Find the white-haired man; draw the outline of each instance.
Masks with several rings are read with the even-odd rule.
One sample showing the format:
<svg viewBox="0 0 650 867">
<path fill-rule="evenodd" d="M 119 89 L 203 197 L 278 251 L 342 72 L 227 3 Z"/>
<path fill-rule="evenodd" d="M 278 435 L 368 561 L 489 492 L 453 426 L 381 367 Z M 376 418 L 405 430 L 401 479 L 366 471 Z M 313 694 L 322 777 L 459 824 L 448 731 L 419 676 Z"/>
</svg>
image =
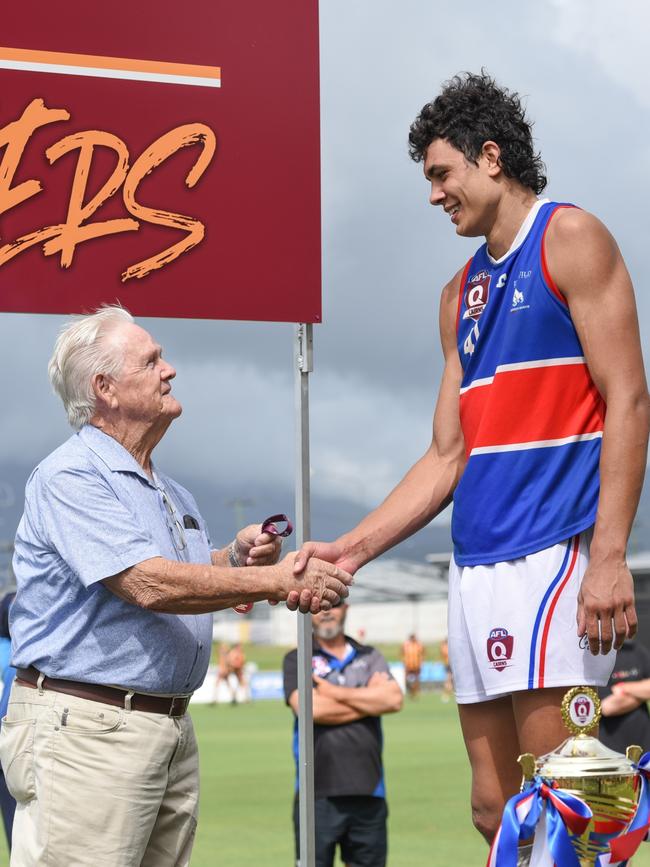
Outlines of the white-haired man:
<svg viewBox="0 0 650 867">
<path fill-rule="evenodd" d="M 211 651 L 212 612 L 240 603 L 300 597 L 300 610 L 327 608 L 347 593 L 348 574 L 321 561 L 312 562 L 298 578 L 293 578 L 293 553 L 279 563 L 280 543 L 255 524 L 242 529 L 228 548 L 213 550 L 204 522 L 191 495 L 152 464 L 151 453 L 181 409 L 170 388 L 176 370 L 162 358 L 162 348 L 121 308 L 110 307 L 71 322 L 59 336 L 48 370 L 76 433 L 37 467 L 27 484 L 24 514 L 17 532 L 14 563 L 18 590 L 12 611 L 13 661 L 19 671 L 0 736 L 0 754 L 8 785 L 17 802 L 11 865 L 22 867 L 46 863 L 54 867 L 91 864 L 95 867 L 169 867 L 189 864 L 198 807 L 198 756 L 187 704 L 206 674 Z"/>
</svg>

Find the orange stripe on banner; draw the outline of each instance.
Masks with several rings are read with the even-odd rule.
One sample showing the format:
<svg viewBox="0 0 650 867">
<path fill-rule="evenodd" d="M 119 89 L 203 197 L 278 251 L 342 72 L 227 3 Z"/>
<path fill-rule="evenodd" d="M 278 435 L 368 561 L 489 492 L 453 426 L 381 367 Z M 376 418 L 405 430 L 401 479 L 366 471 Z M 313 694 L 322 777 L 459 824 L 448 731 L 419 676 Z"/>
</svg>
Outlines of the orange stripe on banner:
<svg viewBox="0 0 650 867">
<path fill-rule="evenodd" d="M 26 63 L 36 63 L 113 70 L 120 70 L 149 73 L 207 78 L 220 80 L 221 74 L 221 68 L 217 67 L 159 61 L 142 60 L 92 55 L 0 47 L 0 60 L 8 60 Z"/>
<path fill-rule="evenodd" d="M 498 371 L 491 383 L 469 389 L 460 396 L 460 416 L 468 456 L 474 448 L 561 439 L 571 436 L 598 432 L 604 428 L 605 404 L 593 383 L 585 364 L 568 364 L 514 370 Z"/>
</svg>

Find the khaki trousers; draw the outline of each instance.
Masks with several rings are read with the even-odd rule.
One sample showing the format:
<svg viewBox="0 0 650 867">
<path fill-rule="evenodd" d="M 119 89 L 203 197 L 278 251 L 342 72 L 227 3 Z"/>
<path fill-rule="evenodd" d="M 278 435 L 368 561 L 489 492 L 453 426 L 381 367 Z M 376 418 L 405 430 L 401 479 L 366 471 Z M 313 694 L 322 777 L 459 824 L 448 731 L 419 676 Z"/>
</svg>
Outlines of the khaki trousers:
<svg viewBox="0 0 650 867">
<path fill-rule="evenodd" d="M 185 867 L 189 864 L 198 813 L 198 755 L 191 717 L 171 718 L 165 715 L 134 711 L 46 690 L 40 692 L 14 683 L 7 713 L 0 728 L 0 757 L 9 789 L 17 802 L 12 841 L 11 867 Z"/>
</svg>

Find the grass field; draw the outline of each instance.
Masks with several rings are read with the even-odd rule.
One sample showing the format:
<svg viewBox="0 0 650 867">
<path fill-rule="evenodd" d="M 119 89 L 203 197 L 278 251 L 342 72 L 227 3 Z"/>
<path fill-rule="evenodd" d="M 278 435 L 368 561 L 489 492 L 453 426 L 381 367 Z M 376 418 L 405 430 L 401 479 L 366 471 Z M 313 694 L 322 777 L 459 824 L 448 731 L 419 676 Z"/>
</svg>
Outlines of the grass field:
<svg viewBox="0 0 650 867">
<path fill-rule="evenodd" d="M 200 746 L 202 778 L 201 816 L 191 867 L 292 867 L 294 859 L 290 818 L 294 771 L 290 748 L 291 714 L 281 702 L 261 702 L 242 706 L 197 706 L 192 711 Z M 402 713 L 384 718 L 386 772 L 390 812 L 389 865 L 397 867 L 483 867 L 488 851 L 470 824 L 469 809 L 469 775 L 454 703 L 443 704 L 438 694 L 425 694 L 419 701 L 406 703 Z M 648 850 L 634 860 L 635 867 L 650 867 L 650 844 L 646 844 Z M 0 850 L 0 865 L 8 865 L 6 850 Z M 91 852 L 87 867 L 93 867 Z"/>
<path fill-rule="evenodd" d="M 202 810 L 193 867 L 212 867 L 217 864 L 245 867 L 289 867 L 292 863 L 292 840 L 290 814 L 294 770 L 290 750 L 291 715 L 283 705 L 276 702 L 236 707 L 198 708 L 193 714 L 200 734 L 202 762 Z M 394 867 L 428 867 L 454 864 L 483 865 L 487 852 L 470 825 L 468 806 L 469 780 L 453 704 L 443 704 L 438 695 L 427 695 L 417 702 L 409 703 L 401 714 L 384 719 L 386 773 L 390 812 L 390 864 Z"/>
</svg>

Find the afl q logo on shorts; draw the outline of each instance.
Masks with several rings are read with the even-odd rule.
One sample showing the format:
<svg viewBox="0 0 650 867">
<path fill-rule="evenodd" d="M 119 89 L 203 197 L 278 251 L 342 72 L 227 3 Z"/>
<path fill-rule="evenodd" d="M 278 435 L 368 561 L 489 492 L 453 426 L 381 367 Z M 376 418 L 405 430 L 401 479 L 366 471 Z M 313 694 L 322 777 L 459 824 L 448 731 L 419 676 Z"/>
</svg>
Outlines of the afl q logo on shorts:
<svg viewBox="0 0 650 867">
<path fill-rule="evenodd" d="M 512 656 L 514 641 L 514 637 L 508 633 L 506 629 L 500 628 L 496 628 L 491 630 L 487 643 L 487 655 L 491 665 L 498 671 L 500 671 L 507 667 Z"/>
</svg>

